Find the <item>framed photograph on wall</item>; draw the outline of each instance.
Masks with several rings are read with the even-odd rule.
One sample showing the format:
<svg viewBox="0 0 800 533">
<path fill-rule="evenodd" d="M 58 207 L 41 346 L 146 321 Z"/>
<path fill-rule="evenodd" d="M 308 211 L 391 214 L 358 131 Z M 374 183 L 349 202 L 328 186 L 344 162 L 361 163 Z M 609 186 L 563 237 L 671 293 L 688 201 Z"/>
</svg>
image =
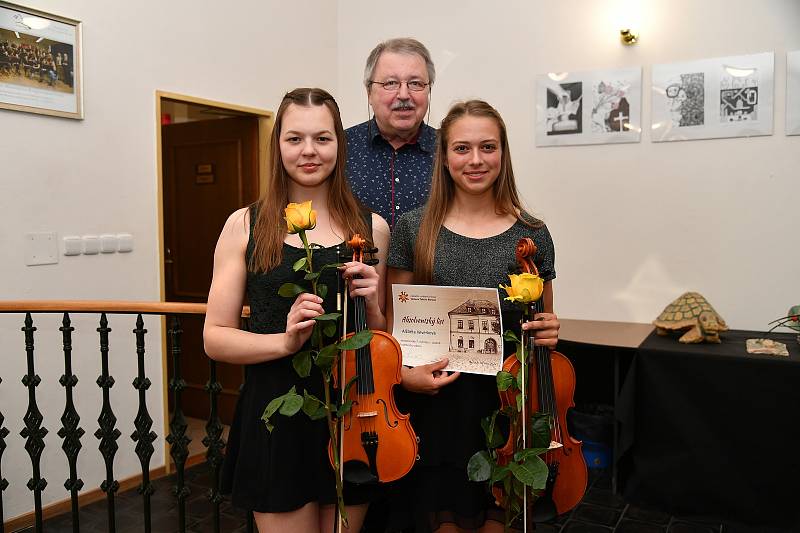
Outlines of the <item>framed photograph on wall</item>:
<svg viewBox="0 0 800 533">
<path fill-rule="evenodd" d="M 0 108 L 78 119 L 83 119 L 81 61 L 81 22 L 13 4 L 0 0 Z"/>
<path fill-rule="evenodd" d="M 787 57 L 787 82 L 786 115 L 786 135 L 800 135 L 800 50 L 788 52 Z"/>
<path fill-rule="evenodd" d="M 641 129 L 641 68 L 576 72 L 550 73 L 536 76 L 536 146 L 572 145 L 639 142 Z"/>
<path fill-rule="evenodd" d="M 773 131 L 773 98 L 774 54 L 770 52 L 750 55 L 725 57 L 682 63 L 654 65 L 652 76 L 652 138 L 654 142 L 733 137 L 771 135 Z"/>
</svg>

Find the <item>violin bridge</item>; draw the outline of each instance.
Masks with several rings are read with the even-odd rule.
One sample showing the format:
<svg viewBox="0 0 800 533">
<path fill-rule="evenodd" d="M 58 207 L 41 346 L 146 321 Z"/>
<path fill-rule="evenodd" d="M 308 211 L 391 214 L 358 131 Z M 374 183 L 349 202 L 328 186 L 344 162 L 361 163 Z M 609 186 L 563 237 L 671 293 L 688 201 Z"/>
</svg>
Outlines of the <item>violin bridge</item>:
<svg viewBox="0 0 800 533">
<path fill-rule="evenodd" d="M 377 411 L 366 411 L 362 412 L 359 412 L 357 415 L 358 418 L 362 418 L 375 417 L 378 415 Z"/>
</svg>

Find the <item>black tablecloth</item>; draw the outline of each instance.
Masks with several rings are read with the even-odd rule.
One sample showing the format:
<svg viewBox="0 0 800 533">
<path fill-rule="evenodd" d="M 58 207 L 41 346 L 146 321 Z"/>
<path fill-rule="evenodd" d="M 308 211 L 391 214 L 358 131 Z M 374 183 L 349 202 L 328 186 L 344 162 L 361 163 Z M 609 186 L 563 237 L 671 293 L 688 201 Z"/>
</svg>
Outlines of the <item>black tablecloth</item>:
<svg viewBox="0 0 800 533">
<path fill-rule="evenodd" d="M 723 335 L 721 344 L 680 345 L 675 338 L 650 335 L 640 347 L 624 383 L 617 405 L 617 417 L 620 423 L 620 445 L 616 455 L 620 458 L 620 480 L 625 498 L 633 502 L 653 505 L 676 515 L 704 515 L 756 525 L 768 525 L 800 529 L 800 348 L 795 335 L 782 334 L 769 336 L 788 345 L 790 357 L 746 354 L 745 339 L 763 337 L 763 332 L 731 331 Z"/>
</svg>

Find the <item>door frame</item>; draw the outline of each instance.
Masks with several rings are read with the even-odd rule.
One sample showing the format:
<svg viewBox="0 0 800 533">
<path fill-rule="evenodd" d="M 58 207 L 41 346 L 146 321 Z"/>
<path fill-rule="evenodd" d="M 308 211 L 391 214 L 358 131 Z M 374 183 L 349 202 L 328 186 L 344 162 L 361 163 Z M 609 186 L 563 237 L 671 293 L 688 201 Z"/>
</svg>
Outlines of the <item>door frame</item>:
<svg viewBox="0 0 800 533">
<path fill-rule="evenodd" d="M 260 195 L 264 193 L 270 172 L 269 166 L 270 138 L 274 124 L 274 113 L 267 110 L 222 102 L 160 90 L 155 91 L 155 115 L 157 170 L 157 194 L 159 285 L 160 301 L 165 302 L 166 281 L 164 239 L 163 189 L 164 185 L 163 172 L 163 153 L 161 116 L 162 112 L 162 100 L 167 99 L 195 105 L 208 106 L 245 113 L 258 118 L 258 178 Z M 169 433 L 169 406 L 167 332 L 166 316 L 161 316 L 162 398 L 164 464 L 167 474 L 172 470 L 169 453 L 169 445 L 166 441 L 166 437 Z"/>
</svg>

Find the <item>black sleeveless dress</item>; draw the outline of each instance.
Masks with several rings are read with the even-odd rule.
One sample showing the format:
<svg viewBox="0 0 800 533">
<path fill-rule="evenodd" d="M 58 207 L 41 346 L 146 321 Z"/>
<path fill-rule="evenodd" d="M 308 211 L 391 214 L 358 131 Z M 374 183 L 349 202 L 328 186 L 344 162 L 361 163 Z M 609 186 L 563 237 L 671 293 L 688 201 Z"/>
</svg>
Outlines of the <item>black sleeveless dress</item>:
<svg viewBox="0 0 800 533">
<path fill-rule="evenodd" d="M 301 411 L 291 418 L 278 414 L 273 416 L 274 430 L 270 433 L 261 419 L 264 410 L 272 399 L 285 393 L 294 385 L 299 394 L 304 390 L 324 400 L 323 379 L 317 367 L 312 365 L 311 376 L 300 378 L 292 366 L 292 355 L 275 360 L 246 366 L 244 385 L 239 397 L 228 441 L 223 471 L 222 493 L 230 493 L 235 506 L 252 511 L 273 513 L 293 511 L 310 502 L 335 504 L 335 479 L 327 454 L 329 435 L 325 419 L 312 421 Z M 293 272 L 292 265 L 306 254 L 304 250 L 284 243 L 282 263 L 267 273 L 247 272 L 246 290 L 251 311 L 249 331 L 265 334 L 285 332 L 286 318 L 295 299 L 281 297 L 277 293 L 280 286 L 290 281 L 306 287 L 309 282 L 303 281 L 304 272 Z M 336 310 L 337 272 L 327 268 L 319 279 L 330 288 L 322 306 L 328 313 Z M 339 262 L 336 246 L 314 250 L 315 269 L 327 264 Z M 368 502 L 369 488 L 345 486 L 347 504 Z M 247 248 L 248 261 L 254 249 L 253 230 L 255 212 L 251 207 L 250 237 Z"/>
</svg>

